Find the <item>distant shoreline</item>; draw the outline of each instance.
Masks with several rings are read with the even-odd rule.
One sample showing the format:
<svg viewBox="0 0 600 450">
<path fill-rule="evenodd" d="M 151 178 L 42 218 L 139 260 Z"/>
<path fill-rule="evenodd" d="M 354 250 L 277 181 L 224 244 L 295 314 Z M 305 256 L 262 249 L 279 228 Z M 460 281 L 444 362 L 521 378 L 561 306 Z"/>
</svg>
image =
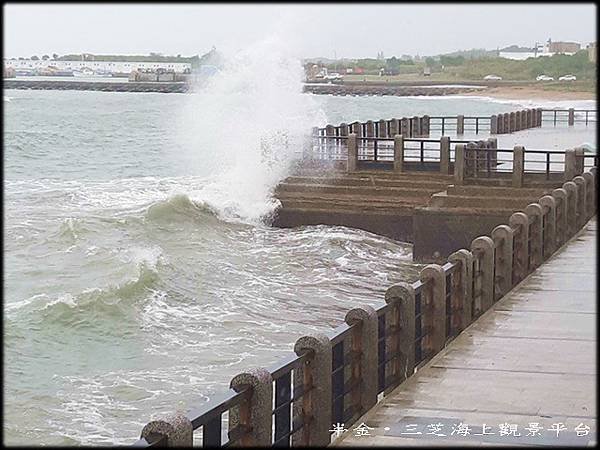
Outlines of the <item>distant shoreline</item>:
<svg viewBox="0 0 600 450">
<path fill-rule="evenodd" d="M 522 99 L 559 101 L 566 100 L 596 100 L 596 92 L 582 91 L 554 90 L 549 90 L 534 86 L 502 86 L 500 87 L 490 87 L 479 92 L 466 92 L 460 95 L 471 96 L 488 96 L 496 99 L 511 100 L 522 100 Z"/>
</svg>

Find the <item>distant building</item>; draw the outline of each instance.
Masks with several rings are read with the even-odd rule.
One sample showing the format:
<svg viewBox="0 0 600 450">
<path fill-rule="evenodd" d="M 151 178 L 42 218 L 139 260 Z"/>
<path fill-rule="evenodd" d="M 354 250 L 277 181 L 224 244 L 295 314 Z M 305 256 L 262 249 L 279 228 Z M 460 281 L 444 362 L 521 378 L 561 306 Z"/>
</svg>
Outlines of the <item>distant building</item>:
<svg viewBox="0 0 600 450">
<path fill-rule="evenodd" d="M 179 73 L 189 72 L 191 69 L 191 63 L 163 62 L 143 62 L 121 61 L 76 61 L 40 60 L 22 59 L 24 60 L 8 59 L 3 60 L 5 67 L 13 67 L 15 70 L 24 69 L 47 69 L 50 65 L 62 71 L 75 70 L 90 69 L 94 71 L 101 71 L 113 73 L 129 73 L 135 70 L 143 70 L 147 69 L 156 70 L 160 69 L 169 70 Z"/>
<path fill-rule="evenodd" d="M 597 60 L 597 55 L 596 42 L 592 42 L 587 45 L 588 54 L 588 58 L 590 62 L 594 62 L 594 64 Z"/>
<path fill-rule="evenodd" d="M 581 49 L 581 45 L 579 43 L 571 42 L 562 42 L 558 41 L 553 43 L 549 38 L 547 45 L 548 52 L 554 54 L 573 54 L 577 52 Z"/>
</svg>

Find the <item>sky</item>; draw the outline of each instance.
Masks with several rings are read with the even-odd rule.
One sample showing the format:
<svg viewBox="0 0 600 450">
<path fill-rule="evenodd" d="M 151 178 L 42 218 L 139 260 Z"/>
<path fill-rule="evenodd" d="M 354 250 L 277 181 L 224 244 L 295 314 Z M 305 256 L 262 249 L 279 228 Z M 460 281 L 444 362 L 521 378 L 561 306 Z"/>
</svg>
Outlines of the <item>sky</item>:
<svg viewBox="0 0 600 450">
<path fill-rule="evenodd" d="M 375 57 L 380 50 L 387 57 L 405 54 L 427 56 L 474 48 L 497 49 L 513 44 L 530 47 L 536 42 L 567 40 L 585 44 L 596 39 L 596 7 L 594 3 L 560 4 L 475 4 L 471 3 L 387 4 L 276 4 L 126 4 L 47 4 L 28 4 L 4 3 L 3 45 L 5 57 L 29 57 L 33 55 L 78 53 L 113 54 L 147 54 L 151 52 L 187 56 L 206 53 L 213 46 L 224 52 L 236 52 L 273 35 L 286 42 L 296 57 L 354 58 Z"/>
</svg>

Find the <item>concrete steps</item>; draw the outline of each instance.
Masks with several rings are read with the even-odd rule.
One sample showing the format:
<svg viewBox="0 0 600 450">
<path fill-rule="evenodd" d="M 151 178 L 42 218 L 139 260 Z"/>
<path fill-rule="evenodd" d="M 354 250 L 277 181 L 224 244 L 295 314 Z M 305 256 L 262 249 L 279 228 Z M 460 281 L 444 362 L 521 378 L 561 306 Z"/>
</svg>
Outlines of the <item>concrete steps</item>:
<svg viewBox="0 0 600 450">
<path fill-rule="evenodd" d="M 309 194 L 313 197 L 320 194 L 337 194 L 345 196 L 353 196 L 358 201 L 358 196 L 369 196 L 369 201 L 378 197 L 393 197 L 399 199 L 403 199 L 407 197 L 417 197 L 422 198 L 426 202 L 432 193 L 437 192 L 445 188 L 445 185 L 424 188 L 416 187 L 375 186 L 369 185 L 356 186 L 307 183 L 287 183 L 283 182 L 277 187 L 276 193 L 279 198 L 289 195 L 296 195 Z"/>
</svg>

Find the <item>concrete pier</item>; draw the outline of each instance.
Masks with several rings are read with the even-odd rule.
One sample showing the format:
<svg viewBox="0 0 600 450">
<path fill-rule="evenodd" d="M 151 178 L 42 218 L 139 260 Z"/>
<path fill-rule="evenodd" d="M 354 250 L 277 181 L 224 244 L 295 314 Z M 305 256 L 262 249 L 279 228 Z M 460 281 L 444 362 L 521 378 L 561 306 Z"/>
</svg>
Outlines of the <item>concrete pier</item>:
<svg viewBox="0 0 600 450">
<path fill-rule="evenodd" d="M 369 435 L 357 436 L 349 429 L 335 444 L 346 446 L 434 446 L 527 445 L 592 446 L 596 441 L 596 374 L 596 245 L 597 223 L 593 218 L 581 232 L 459 335 L 415 374 L 392 392 L 372 410 L 355 422 L 372 428 Z M 501 435 L 499 424 L 517 424 L 517 431 L 510 435 Z M 451 430 L 461 423 L 470 427 L 469 435 L 451 434 Z M 527 436 L 533 422 L 544 428 L 536 436 Z M 431 435 L 429 424 L 442 424 L 439 435 Z M 558 433 L 551 428 L 559 422 L 567 429 Z M 487 435 L 481 435 L 484 424 L 490 427 Z"/>
</svg>

